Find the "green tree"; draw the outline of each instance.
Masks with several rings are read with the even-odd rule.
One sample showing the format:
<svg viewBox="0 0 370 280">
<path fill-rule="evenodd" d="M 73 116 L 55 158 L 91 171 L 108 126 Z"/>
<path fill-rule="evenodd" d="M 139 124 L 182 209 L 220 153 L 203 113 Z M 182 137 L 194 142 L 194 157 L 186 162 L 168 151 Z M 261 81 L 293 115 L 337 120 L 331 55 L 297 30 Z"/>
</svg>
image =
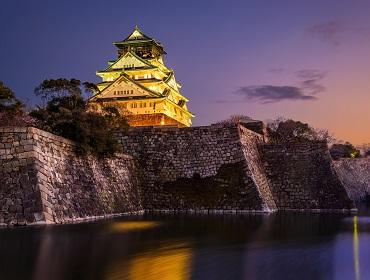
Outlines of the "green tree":
<svg viewBox="0 0 370 280">
<path fill-rule="evenodd" d="M 291 142 L 314 141 L 324 141 L 329 143 L 333 141 L 333 138 L 327 130 L 320 129 L 316 129 L 306 123 L 299 121 L 297 121 L 290 119 L 279 118 L 274 121 L 269 123 L 267 129 L 269 138 L 271 142 Z"/>
<path fill-rule="evenodd" d="M 357 158 L 361 157 L 361 155 L 360 150 L 356 149 L 353 144 L 352 144 L 348 142 L 343 143 L 345 144 L 337 143 L 332 145 L 330 149 L 330 153 L 333 159 L 336 160 L 342 158 Z"/>
<path fill-rule="evenodd" d="M 21 101 L 17 99 L 13 91 L 8 87 L 0 80 L 0 126 L 35 126 L 35 120 L 27 114 L 24 110 L 24 105 Z"/>
<path fill-rule="evenodd" d="M 39 86 L 35 88 L 35 94 L 41 97 L 44 103 L 31 112 L 31 115 L 39 121 L 40 128 L 75 141 L 78 145 L 77 152 L 84 154 L 94 154 L 101 157 L 113 156 L 115 152 L 119 151 L 119 146 L 114 136 L 114 132 L 119 129 L 127 129 L 128 125 L 126 120 L 116 108 L 107 107 L 98 112 L 89 109 L 87 102 L 83 96 L 84 92 L 91 92 L 91 83 L 81 83 L 81 81 L 74 79 L 58 79 L 56 80 L 45 80 Z"/>
<path fill-rule="evenodd" d="M 22 110 L 24 106 L 22 102 L 16 98 L 14 92 L 1 81 L 0 82 L 0 112 L 15 113 L 17 113 Z"/>
</svg>

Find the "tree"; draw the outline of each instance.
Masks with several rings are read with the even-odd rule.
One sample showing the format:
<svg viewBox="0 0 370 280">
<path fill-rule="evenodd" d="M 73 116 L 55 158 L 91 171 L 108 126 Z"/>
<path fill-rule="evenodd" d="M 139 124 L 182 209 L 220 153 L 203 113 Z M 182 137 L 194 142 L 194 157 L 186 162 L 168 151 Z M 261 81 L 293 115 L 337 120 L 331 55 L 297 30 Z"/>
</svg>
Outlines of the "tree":
<svg viewBox="0 0 370 280">
<path fill-rule="evenodd" d="M 21 101 L 17 99 L 13 91 L 8 87 L 0 80 L 0 126 L 35 126 L 35 120 L 30 117 L 24 110 L 24 105 Z"/>
<path fill-rule="evenodd" d="M 241 122 L 245 122 L 251 120 L 252 120 L 252 118 L 248 116 L 240 114 L 238 116 L 238 114 L 236 115 L 231 115 L 228 119 L 224 120 L 218 122 L 218 124 L 236 124 Z"/>
<path fill-rule="evenodd" d="M 128 128 L 127 121 L 116 108 L 108 107 L 103 107 L 101 112 L 90 110 L 84 97 L 82 92 L 91 92 L 91 83 L 81 83 L 81 81 L 74 79 L 69 80 L 65 79 L 58 79 L 56 80 L 45 80 L 39 86 L 35 88 L 35 94 L 43 99 L 45 106 L 40 106 L 31 112 L 31 115 L 39 121 L 39 127 L 53 133 L 67 138 L 76 142 L 78 146 L 76 151 L 82 154 L 94 154 L 101 157 L 112 156 L 119 150 L 119 146 L 114 136 L 115 130 Z"/>
<path fill-rule="evenodd" d="M 99 93 L 100 91 L 96 84 L 89 82 L 84 82 L 83 85 L 86 91 L 92 95 Z"/>
<path fill-rule="evenodd" d="M 343 144 L 337 143 L 332 145 L 330 149 L 330 153 L 333 159 L 336 160 L 342 158 L 357 158 L 361 157 L 361 155 L 360 150 L 356 149 L 353 144 L 349 143 L 350 142 L 346 142 Z"/>
<path fill-rule="evenodd" d="M 0 82 L 0 112 L 15 113 L 16 113 L 23 109 L 24 106 L 22 102 L 16 98 L 14 92 L 1 81 Z"/>
<path fill-rule="evenodd" d="M 269 138 L 271 142 L 277 142 L 275 143 L 284 142 L 292 142 L 315 141 L 324 141 L 328 143 L 332 142 L 333 138 L 330 133 L 326 130 L 320 129 L 316 129 L 306 123 L 301 122 L 290 119 L 279 118 L 274 121 L 270 122 L 267 129 Z"/>
</svg>

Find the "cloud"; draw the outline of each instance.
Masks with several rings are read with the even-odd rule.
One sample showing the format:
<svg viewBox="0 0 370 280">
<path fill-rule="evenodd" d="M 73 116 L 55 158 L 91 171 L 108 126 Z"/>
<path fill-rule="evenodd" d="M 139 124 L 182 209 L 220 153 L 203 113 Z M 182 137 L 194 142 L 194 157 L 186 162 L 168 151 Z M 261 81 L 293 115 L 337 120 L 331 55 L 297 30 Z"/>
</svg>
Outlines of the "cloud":
<svg viewBox="0 0 370 280">
<path fill-rule="evenodd" d="M 244 99 L 257 101 L 257 102 L 265 104 L 270 103 L 274 103 L 286 100 L 298 101 L 299 100 L 303 101 L 316 100 L 316 97 L 308 94 L 305 94 L 303 89 L 299 87 L 293 86 L 286 86 L 264 85 L 260 85 L 258 86 L 250 86 L 240 87 L 236 92 L 236 94 L 241 95 Z"/>
<path fill-rule="evenodd" d="M 313 25 L 307 29 L 308 33 L 312 35 L 311 36 L 331 45 L 337 46 L 340 44 L 338 36 L 343 30 L 342 26 L 339 22 L 335 21 L 328 21 L 330 22 L 326 22 Z"/>
<path fill-rule="evenodd" d="M 300 83 L 302 89 L 309 92 L 310 95 L 314 95 L 324 91 L 327 89 L 321 83 L 322 79 L 326 78 L 327 73 L 323 71 L 321 71 L 314 69 L 305 69 L 296 72 L 298 78 L 303 80 Z"/>
<path fill-rule="evenodd" d="M 299 71 L 293 72 L 294 76 L 297 78 L 295 85 L 273 85 L 269 84 L 261 85 L 241 86 L 233 94 L 243 98 L 241 100 L 233 99 L 220 99 L 215 102 L 217 103 L 228 103 L 248 101 L 252 101 L 264 104 L 275 103 L 283 101 L 313 101 L 318 99 L 317 94 L 325 91 L 326 89 L 324 85 L 322 85 L 322 80 L 327 76 L 327 72 L 315 69 L 304 69 Z M 268 70 L 270 73 L 279 73 L 284 72 L 289 73 L 289 71 L 283 68 L 273 68 Z"/>
<path fill-rule="evenodd" d="M 325 71 L 321 71 L 316 69 L 304 69 L 296 72 L 297 76 L 298 77 L 304 79 L 322 79 L 326 76 L 326 72 Z"/>
</svg>

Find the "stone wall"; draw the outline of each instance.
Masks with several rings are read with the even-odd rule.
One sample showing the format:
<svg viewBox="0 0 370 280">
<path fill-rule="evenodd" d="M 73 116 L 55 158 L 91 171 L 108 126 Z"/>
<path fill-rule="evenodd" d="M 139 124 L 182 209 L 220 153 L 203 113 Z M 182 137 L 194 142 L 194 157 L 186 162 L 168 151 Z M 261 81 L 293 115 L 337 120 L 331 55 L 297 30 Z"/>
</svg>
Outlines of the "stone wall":
<svg viewBox="0 0 370 280">
<path fill-rule="evenodd" d="M 214 211 L 275 211 L 276 207 L 262 174 L 257 174 L 262 167 L 256 167 L 259 165 L 257 144 L 263 141 L 262 136 L 247 129 L 241 129 L 236 125 L 212 125 L 212 126 L 177 129 L 173 128 L 132 128 L 127 135 L 120 133 L 118 136 L 126 154 L 131 155 L 138 159 L 140 165 L 143 169 L 143 199 L 144 207 L 149 210 Z M 242 142 L 240 134 L 244 135 Z"/>
<path fill-rule="evenodd" d="M 334 165 L 337 173 L 345 186 L 349 195 L 352 200 L 356 201 L 360 201 L 364 199 L 368 196 L 370 196 L 370 158 L 348 159 L 343 159 L 334 161 Z"/>
<path fill-rule="evenodd" d="M 34 128 L 0 128 L 0 224 L 27 224 L 39 222 L 61 223 L 97 217 L 102 217 L 146 210 L 172 211 L 237 212 L 257 211 L 270 212 L 278 209 L 287 210 L 318 209 L 336 210 L 351 209 L 353 205 L 335 171 L 326 145 L 322 143 L 287 145 L 275 145 L 265 144 L 263 136 L 250 130 L 243 126 L 234 124 L 221 124 L 209 126 L 178 129 L 174 127 L 151 127 L 131 128 L 127 134 L 118 132 L 116 136 L 125 152 L 112 159 L 99 159 L 92 157 L 79 157 L 74 152 L 75 145 L 68 140 Z M 344 170 L 342 176 L 346 176 L 344 164 L 340 170 Z"/>
<path fill-rule="evenodd" d="M 326 143 L 317 142 L 315 143 L 305 143 L 277 145 L 269 144 L 263 144 L 259 146 L 261 155 L 264 162 L 270 187 L 275 201 L 279 209 L 284 210 L 315 209 L 328 209 L 332 210 L 349 209 L 354 208 L 353 202 L 349 198 L 345 189 L 342 183 L 339 179 L 334 169 L 333 165 Z"/>
<path fill-rule="evenodd" d="M 140 186 L 138 170 L 136 162 L 131 156 L 121 155 L 114 159 L 101 160 L 91 157 L 79 157 L 74 154 L 74 143 L 61 137 L 33 128 L 0 128 L 0 223 L 11 224 L 27 224 L 39 222 L 61 223 L 74 221 L 89 218 L 96 218 L 104 216 L 141 211 Z"/>
</svg>

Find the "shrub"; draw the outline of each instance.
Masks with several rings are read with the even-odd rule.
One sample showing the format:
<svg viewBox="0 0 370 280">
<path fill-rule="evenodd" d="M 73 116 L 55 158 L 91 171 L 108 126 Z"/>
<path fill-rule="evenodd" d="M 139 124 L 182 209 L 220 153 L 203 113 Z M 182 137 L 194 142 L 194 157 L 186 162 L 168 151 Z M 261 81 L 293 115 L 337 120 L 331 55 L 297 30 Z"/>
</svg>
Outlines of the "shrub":
<svg viewBox="0 0 370 280">
<path fill-rule="evenodd" d="M 37 124 L 36 120 L 26 113 L 22 112 L 15 113 L 5 112 L 0 112 L 0 126 L 4 127 L 5 126 L 37 126 Z"/>
<path fill-rule="evenodd" d="M 330 149 L 330 153 L 333 159 L 336 160 L 342 158 L 357 158 L 361 157 L 361 154 L 359 150 L 354 147 L 355 146 L 348 142 L 343 143 L 345 144 L 333 144 L 331 148 Z"/>
<path fill-rule="evenodd" d="M 221 121 L 217 122 L 217 124 L 237 124 L 243 122 L 247 122 L 252 120 L 252 118 L 248 116 L 244 115 L 231 115 L 229 118 Z"/>
<path fill-rule="evenodd" d="M 84 99 L 82 89 L 86 91 L 90 91 L 86 86 L 87 83 L 82 84 L 79 80 L 73 79 L 69 80 L 65 79 L 59 79 L 55 80 L 44 80 L 35 90 L 35 94 L 41 96 L 45 105 L 37 108 L 30 113 L 31 116 L 38 120 L 38 127 L 42 129 L 69 139 L 77 143 L 77 152 L 81 154 L 93 154 L 102 157 L 106 157 L 113 156 L 115 152 L 119 151 L 119 146 L 114 136 L 114 132 L 118 129 L 127 129 L 128 125 L 126 120 L 119 112 L 116 108 L 106 107 L 100 112 L 89 110 L 86 99 Z"/>
<path fill-rule="evenodd" d="M 333 138 L 327 130 L 318 129 L 312 128 L 309 124 L 289 119 L 278 118 L 278 119 L 274 121 L 269 123 L 267 128 L 268 134 L 270 141 L 275 143 L 288 142 L 293 142 L 316 141 L 324 141 L 328 143 L 332 142 Z"/>
</svg>

